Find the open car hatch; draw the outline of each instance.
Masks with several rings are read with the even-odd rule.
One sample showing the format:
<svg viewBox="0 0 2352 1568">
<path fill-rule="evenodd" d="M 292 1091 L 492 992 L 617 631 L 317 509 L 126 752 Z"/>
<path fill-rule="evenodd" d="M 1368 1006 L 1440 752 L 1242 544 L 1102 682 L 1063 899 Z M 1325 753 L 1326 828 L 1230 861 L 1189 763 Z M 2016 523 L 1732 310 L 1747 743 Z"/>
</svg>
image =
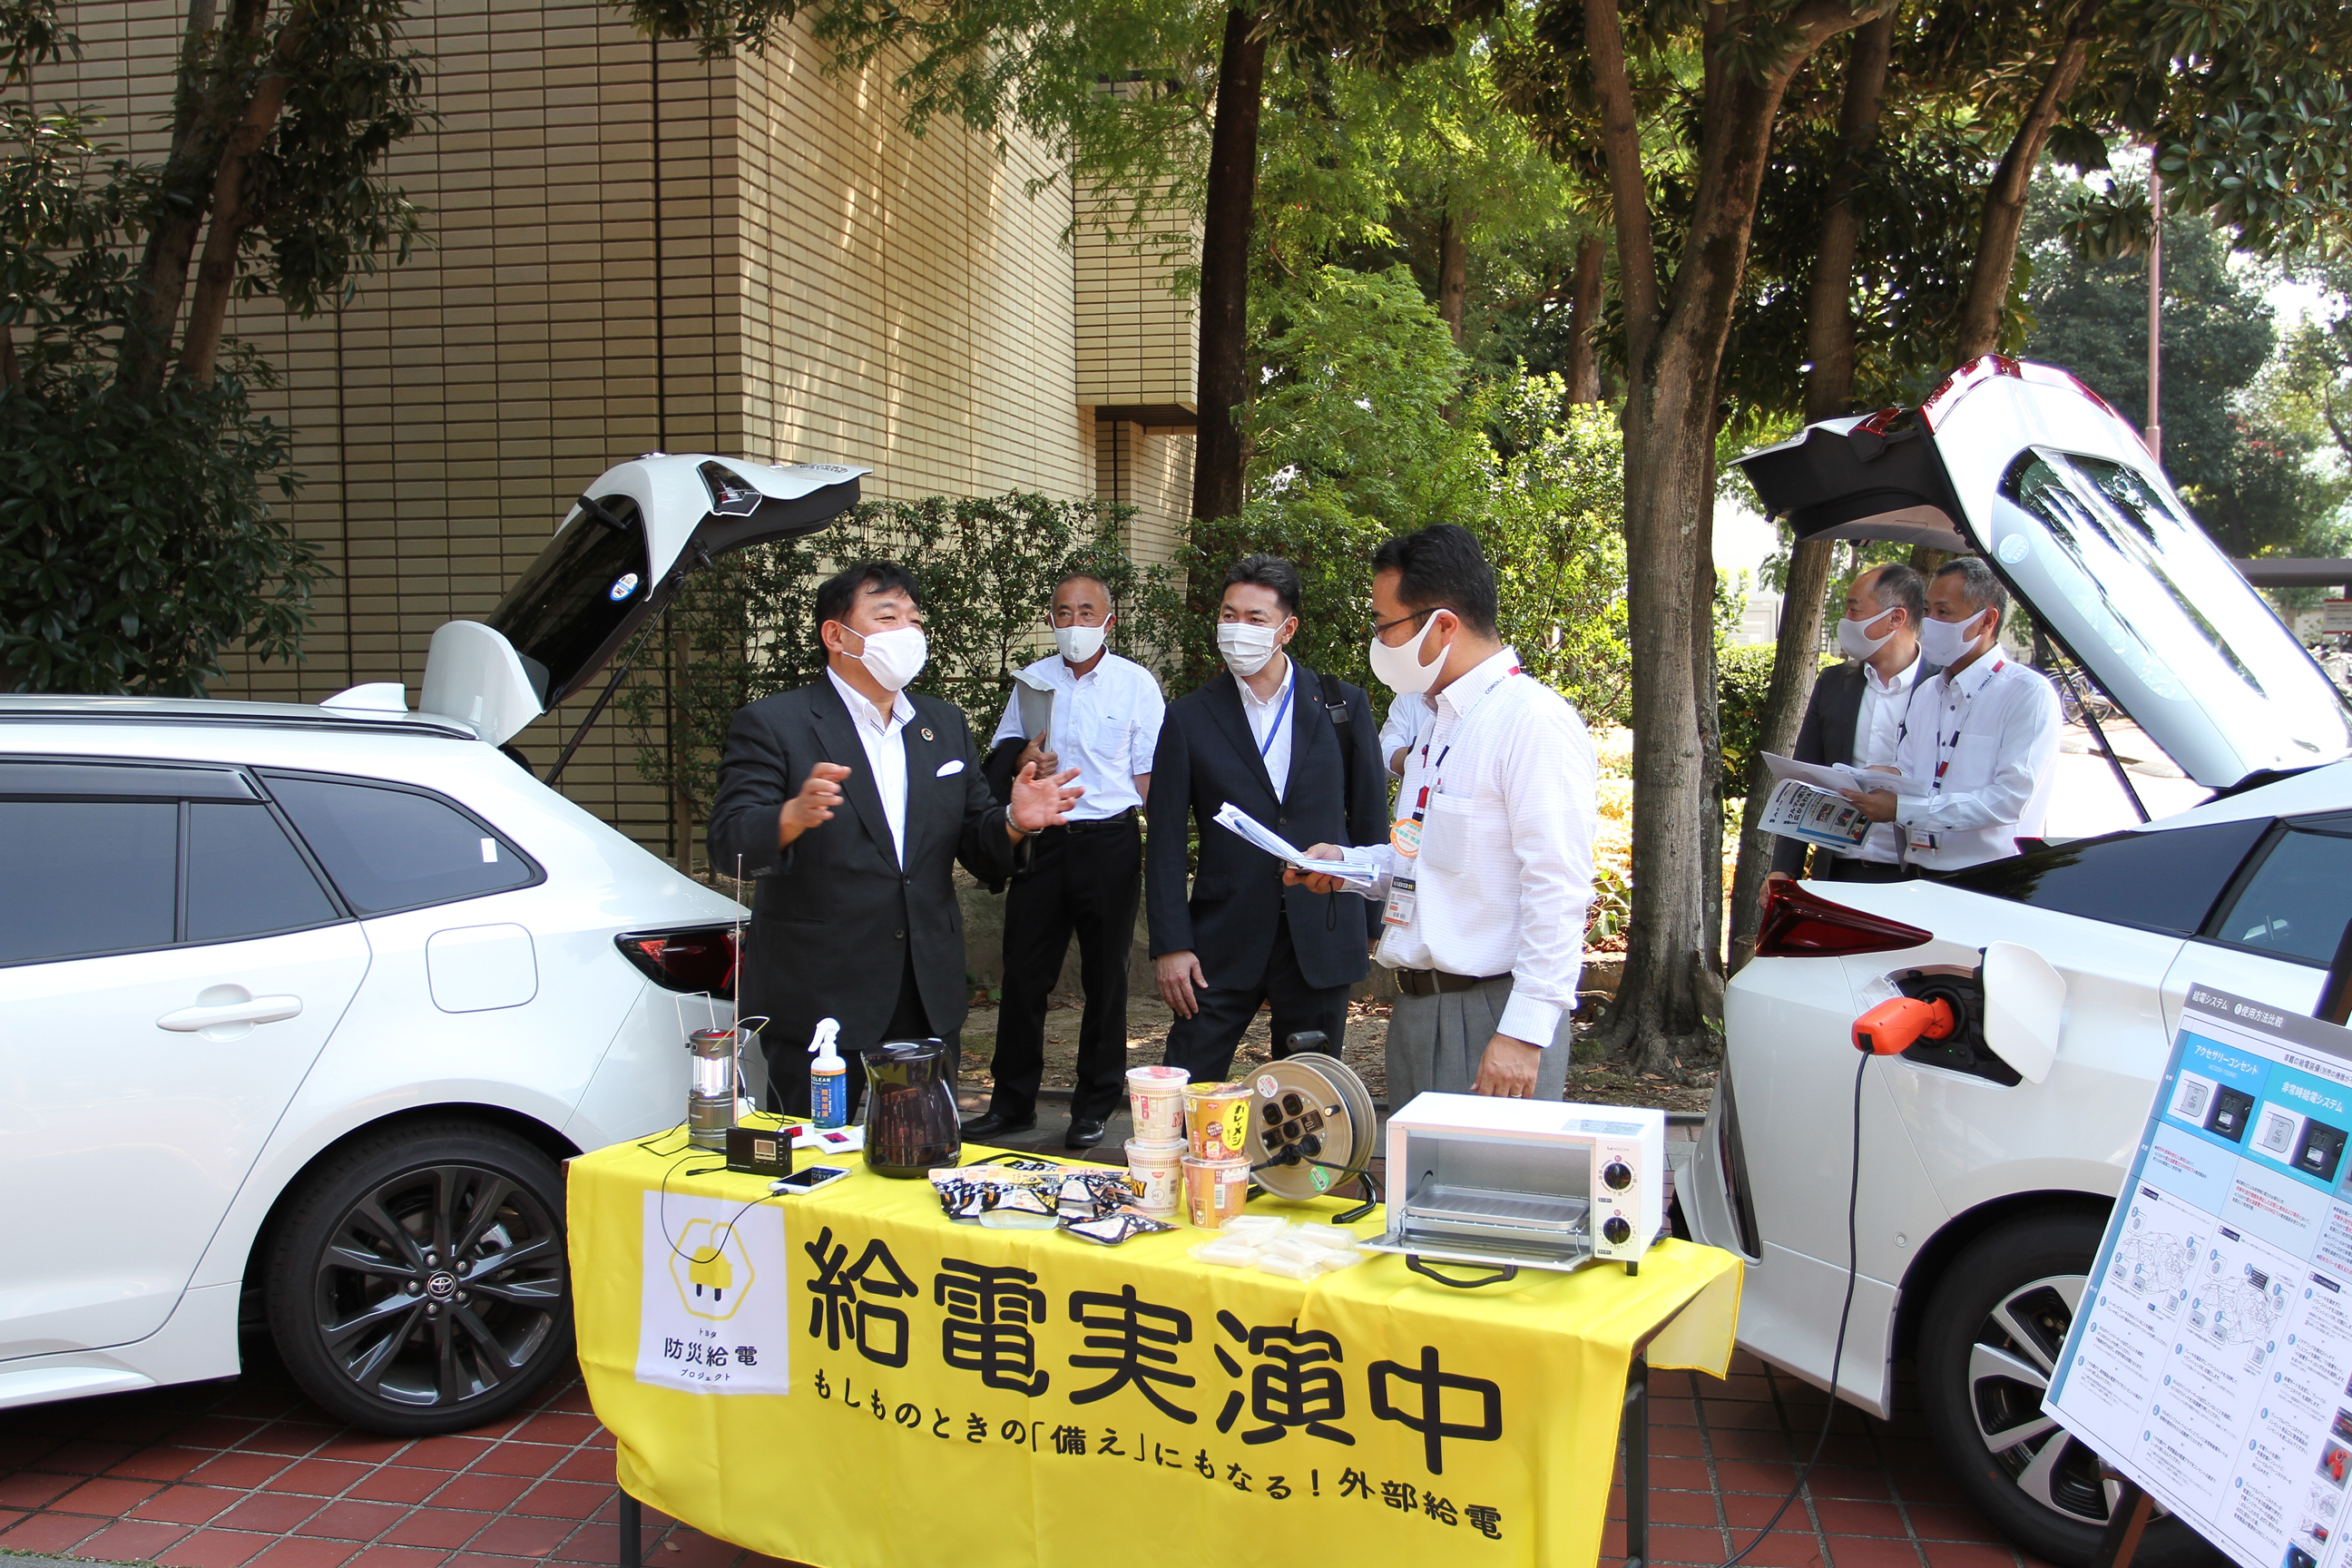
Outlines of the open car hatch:
<svg viewBox="0 0 2352 1568">
<path fill-rule="evenodd" d="M 2187 773 L 2206 787 L 2226 788 L 2260 771 L 2301 769 L 2352 755 L 2352 711 L 2315 661 L 2196 523 L 2136 430 L 2066 371 L 1990 354 L 1955 372 L 1917 408 L 1817 423 L 1792 439 L 1738 459 L 1771 514 L 1788 519 L 1798 539 L 1891 539 L 1979 554 L 2060 644 Z"/>
<path fill-rule="evenodd" d="M 459 720 L 493 744 L 502 743 L 534 719 L 578 691 L 664 606 L 683 577 L 729 551 L 812 532 L 857 503 L 865 468 L 825 464 L 776 466 L 698 454 L 648 457 L 616 466 L 596 479 L 562 520 L 553 538 L 484 622 L 452 621 L 436 631 L 429 651 L 419 710 Z"/>
</svg>

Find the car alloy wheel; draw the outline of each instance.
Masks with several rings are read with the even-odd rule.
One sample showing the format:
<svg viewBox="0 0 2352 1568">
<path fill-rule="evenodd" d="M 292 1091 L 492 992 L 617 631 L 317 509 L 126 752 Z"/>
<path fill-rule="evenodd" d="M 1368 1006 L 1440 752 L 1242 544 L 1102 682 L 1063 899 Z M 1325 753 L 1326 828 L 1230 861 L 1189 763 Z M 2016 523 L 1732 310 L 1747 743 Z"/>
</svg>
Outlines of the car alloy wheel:
<svg viewBox="0 0 2352 1568">
<path fill-rule="evenodd" d="M 2042 1412 L 2041 1406 L 2086 1280 L 2081 1274 L 2028 1280 L 1994 1304 L 1974 1339 L 1969 1362 L 1969 1405 L 1985 1448 L 2022 1493 L 2053 1510 L 2104 1528 L 2120 1489 L 2120 1482 L 2103 1479 L 2097 1455 Z"/>
<path fill-rule="evenodd" d="M 437 1124 L 365 1140 L 341 1150 L 305 1184 L 310 1194 L 279 1227 L 269 1287 L 271 1328 L 290 1370 L 315 1400 L 343 1418 L 373 1429 L 401 1433 L 442 1432 L 472 1427 L 520 1402 L 554 1369 L 572 1342 L 561 1176 L 545 1154 L 501 1132 L 457 1124 Z"/>
<path fill-rule="evenodd" d="M 1966 1497 L 2018 1544 L 2063 1568 L 2086 1568 L 2121 1487 L 2103 1476 L 2098 1455 L 2041 1412 L 2041 1404 L 2082 1296 L 2104 1227 L 2104 1217 L 2081 1208 L 2034 1215 L 1997 1226 L 1967 1247 L 1942 1272 L 1921 1325 L 1916 1351 L 1920 1394 L 1930 1435 Z M 2159 1512 L 2145 1533 L 2136 1563 L 2142 1568 L 2179 1568 L 2222 1562 L 2221 1555 L 2178 1520 Z"/>
</svg>

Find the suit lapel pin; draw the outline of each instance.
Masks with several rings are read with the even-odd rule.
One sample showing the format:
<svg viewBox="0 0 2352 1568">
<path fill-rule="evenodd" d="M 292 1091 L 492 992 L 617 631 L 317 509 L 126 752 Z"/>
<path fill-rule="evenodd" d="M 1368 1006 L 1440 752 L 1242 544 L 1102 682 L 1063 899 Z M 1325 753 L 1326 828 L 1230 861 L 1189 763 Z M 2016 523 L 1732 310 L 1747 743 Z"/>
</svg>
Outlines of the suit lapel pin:
<svg viewBox="0 0 2352 1568">
<path fill-rule="evenodd" d="M 927 742 L 931 742 L 935 739 L 933 731 L 929 726 L 920 730 L 921 738 Z"/>
</svg>

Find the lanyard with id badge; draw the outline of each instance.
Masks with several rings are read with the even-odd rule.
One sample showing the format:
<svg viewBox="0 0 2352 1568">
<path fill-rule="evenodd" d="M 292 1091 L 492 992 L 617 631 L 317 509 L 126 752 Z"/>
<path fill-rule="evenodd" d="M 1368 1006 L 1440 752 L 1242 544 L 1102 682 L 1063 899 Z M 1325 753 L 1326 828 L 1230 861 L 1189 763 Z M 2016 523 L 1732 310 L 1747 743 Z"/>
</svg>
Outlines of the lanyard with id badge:
<svg viewBox="0 0 2352 1568">
<path fill-rule="evenodd" d="M 1433 764 L 1428 761 L 1429 741 L 1422 746 L 1423 777 L 1410 817 L 1397 819 L 1391 826 L 1391 843 L 1399 861 L 1417 861 L 1425 828 L 1425 819 L 1433 794 L 1443 792 L 1442 770 L 1455 741 L 1450 739 Z M 1417 900 L 1416 879 L 1399 872 L 1391 874 L 1390 893 L 1383 915 L 1383 925 L 1402 928 L 1412 921 Z M 1513 665 L 1481 693 L 1480 702 L 1504 681 L 1521 673 L 1521 667 Z"/>
<path fill-rule="evenodd" d="M 1958 687 L 1947 677 L 1948 689 L 1958 693 L 1958 712 L 1954 714 L 1950 736 L 1945 735 L 1940 714 L 1937 719 L 1936 733 L 1936 762 L 1931 783 L 1931 793 L 1939 796 L 1976 691 Z M 1909 852 L 1937 850 L 1940 838 L 1937 832 L 1916 826 L 1906 829 L 1903 850 L 1906 861 Z M 1987 679 L 2001 671 L 2007 660 L 1996 659 L 1987 676 Z"/>
</svg>

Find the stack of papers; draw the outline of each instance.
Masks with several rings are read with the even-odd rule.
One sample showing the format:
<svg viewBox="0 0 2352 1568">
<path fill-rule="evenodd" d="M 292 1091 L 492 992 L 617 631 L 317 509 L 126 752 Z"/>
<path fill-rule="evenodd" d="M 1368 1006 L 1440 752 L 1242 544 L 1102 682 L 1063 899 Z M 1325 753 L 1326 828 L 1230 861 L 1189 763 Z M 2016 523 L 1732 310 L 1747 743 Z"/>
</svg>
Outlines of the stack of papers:
<svg viewBox="0 0 2352 1568">
<path fill-rule="evenodd" d="M 1890 791 L 1899 796 L 1923 796 L 1930 793 L 1927 782 L 1897 773 L 1858 767 L 1853 764 L 1814 764 L 1768 752 L 1763 755 L 1775 782 L 1793 779 L 1821 790 Z"/>
<path fill-rule="evenodd" d="M 1292 868 L 1339 879 L 1344 885 L 1358 891 L 1370 889 L 1379 879 L 1378 868 L 1366 860 L 1351 856 L 1336 860 L 1307 858 L 1301 850 L 1228 801 L 1216 813 L 1214 821 Z"/>
</svg>

